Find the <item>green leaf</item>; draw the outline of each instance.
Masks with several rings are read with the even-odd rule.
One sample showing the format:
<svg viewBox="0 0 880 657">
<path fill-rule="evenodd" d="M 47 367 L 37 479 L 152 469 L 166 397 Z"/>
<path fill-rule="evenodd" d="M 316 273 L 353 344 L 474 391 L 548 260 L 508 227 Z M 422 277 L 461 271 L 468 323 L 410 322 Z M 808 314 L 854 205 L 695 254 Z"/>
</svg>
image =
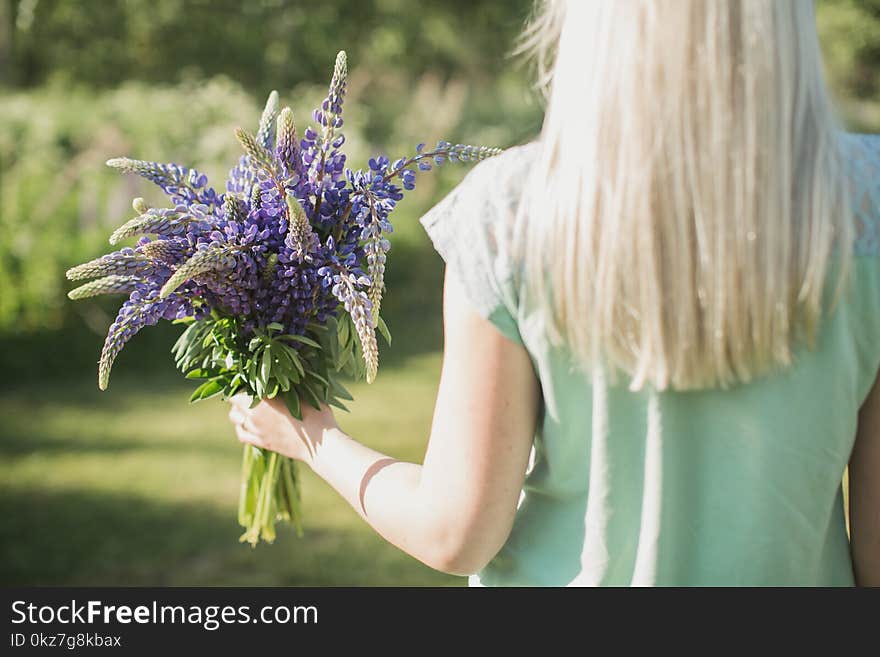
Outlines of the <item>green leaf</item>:
<svg viewBox="0 0 880 657">
<path fill-rule="evenodd" d="M 333 363 L 338 363 L 340 351 L 339 345 L 338 332 L 334 327 L 333 331 L 327 333 L 324 337 L 330 357 L 330 361 Z"/>
<path fill-rule="evenodd" d="M 338 321 L 338 339 L 341 350 L 344 350 L 348 345 L 350 333 L 349 326 L 349 321 L 347 316 L 340 321 Z"/>
<path fill-rule="evenodd" d="M 218 394 L 223 391 L 223 385 L 215 379 L 212 379 L 199 386 L 193 393 L 190 399 L 190 402 L 194 402 L 206 399 Z"/>
<path fill-rule="evenodd" d="M 383 318 L 379 315 L 377 323 L 377 327 L 380 333 L 384 338 L 390 347 L 392 341 L 392 337 L 390 332 Z"/>
<path fill-rule="evenodd" d="M 249 381 L 254 381 L 257 377 L 257 361 L 259 352 L 255 352 L 250 358 L 244 368 L 247 373 Z"/>
<path fill-rule="evenodd" d="M 351 346 L 351 353 L 352 357 L 348 364 L 348 370 L 350 374 L 355 380 L 359 380 L 365 377 L 365 366 L 359 341 L 353 341 L 357 343 Z"/>
<path fill-rule="evenodd" d="M 281 345 L 285 352 L 289 357 L 294 366 L 298 371 L 301 376 L 305 376 L 305 371 L 298 353 L 296 350 L 288 345 L 281 344 Z"/>
<path fill-rule="evenodd" d="M 312 370 L 308 371 L 308 375 L 316 379 L 326 385 L 330 385 L 329 381 L 324 377 Z"/>
<path fill-rule="evenodd" d="M 320 410 L 321 406 L 321 400 L 308 384 L 305 382 L 297 388 L 302 393 L 308 403 L 317 410 Z"/>
<path fill-rule="evenodd" d="M 310 346 L 320 349 L 321 345 L 317 342 L 311 339 L 301 335 L 288 334 L 278 337 L 292 340 L 297 341 Z"/>
<path fill-rule="evenodd" d="M 349 363 L 352 357 L 352 350 L 349 348 L 340 351 L 335 364 L 336 371 L 339 372 L 343 371 Z"/>
<path fill-rule="evenodd" d="M 204 323 L 195 323 L 190 325 L 187 329 L 182 332 L 172 348 L 172 352 L 176 359 L 180 359 L 183 354 L 190 349 L 193 343 L 201 339 L 202 333 L 208 328 Z"/>
<path fill-rule="evenodd" d="M 330 385 L 334 395 L 343 399 L 350 401 L 355 400 L 351 394 L 343 384 L 339 382 L 335 376 L 330 376 Z"/>
<path fill-rule="evenodd" d="M 271 322 L 273 323 L 269 323 L 266 327 L 268 330 L 281 331 L 285 328 L 284 327 L 283 325 L 277 322 Z"/>
<path fill-rule="evenodd" d="M 290 412 L 293 417 L 300 420 L 302 419 L 300 397 L 295 389 L 291 389 L 283 394 L 283 398 Z"/>
<path fill-rule="evenodd" d="M 212 383 L 209 381 L 199 385 L 192 393 L 189 402 L 193 403 L 201 399 L 201 395 L 204 388 Z"/>
<path fill-rule="evenodd" d="M 294 362 L 294 358 L 288 350 L 282 347 L 277 353 L 279 368 L 280 372 L 285 376 L 295 382 L 299 382 L 301 380 L 301 376 L 297 367 L 299 366 Z M 279 375 L 276 371 L 276 377 Z"/>
<path fill-rule="evenodd" d="M 264 386 L 267 385 L 271 373 L 272 359 L 272 355 L 270 349 L 265 349 L 263 353 L 260 373 L 260 377 L 264 384 Z"/>
<path fill-rule="evenodd" d="M 223 395 L 225 399 L 227 399 L 237 394 L 244 389 L 240 382 L 234 378 L 227 383 L 223 390 Z"/>
<path fill-rule="evenodd" d="M 331 397 L 327 400 L 329 405 L 334 406 L 344 411 L 348 412 L 349 410 L 345 405 L 345 404 L 340 401 L 335 397 Z"/>
</svg>

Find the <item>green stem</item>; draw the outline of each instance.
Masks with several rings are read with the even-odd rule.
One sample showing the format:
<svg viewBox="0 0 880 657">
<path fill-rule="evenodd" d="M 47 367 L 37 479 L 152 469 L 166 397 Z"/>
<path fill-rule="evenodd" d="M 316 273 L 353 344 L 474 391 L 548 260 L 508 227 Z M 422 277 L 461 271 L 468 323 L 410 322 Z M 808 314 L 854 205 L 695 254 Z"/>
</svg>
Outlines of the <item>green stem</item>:
<svg viewBox="0 0 880 657">
<path fill-rule="evenodd" d="M 299 537 L 303 534 L 302 530 L 301 499 L 299 487 L 299 481 L 297 469 L 297 463 L 290 458 L 286 462 L 287 466 L 284 473 L 283 484 L 286 491 L 286 495 L 290 502 L 290 519 L 296 530 Z"/>
<path fill-rule="evenodd" d="M 276 538 L 275 523 L 277 519 L 290 521 L 294 526 L 298 536 L 302 536 L 301 497 L 296 462 L 289 458 L 248 445 L 245 450 L 242 460 L 242 479 L 240 493 L 238 515 L 239 523 L 245 530 L 239 540 L 250 543 L 254 548 L 260 539 L 271 543 Z"/>
<path fill-rule="evenodd" d="M 253 448 L 253 453 L 251 470 L 248 483 L 247 498 L 247 510 L 246 514 L 248 522 L 244 525 L 246 530 L 239 540 L 249 542 L 253 548 L 259 540 L 260 532 L 260 523 L 262 504 L 262 484 L 265 478 L 266 469 L 266 455 L 263 449 Z"/>
<path fill-rule="evenodd" d="M 260 506 L 258 514 L 257 513 L 261 537 L 268 542 L 272 542 L 275 538 L 274 523 L 274 492 L 277 476 L 279 459 L 278 454 L 274 452 L 270 452 L 268 465 L 263 478 L 260 494 Z"/>
<path fill-rule="evenodd" d="M 247 527 L 251 524 L 253 517 L 253 508 L 249 505 L 248 494 L 250 487 L 250 481 L 253 468 L 253 449 L 251 445 L 245 445 L 243 452 L 239 502 L 238 511 L 238 521 L 241 526 Z"/>
<path fill-rule="evenodd" d="M 292 517 L 292 501 L 289 496 L 286 485 L 286 481 L 288 474 L 288 468 L 289 458 L 282 458 L 280 463 L 279 474 L 275 487 L 275 496 L 277 519 L 290 521 Z"/>
</svg>

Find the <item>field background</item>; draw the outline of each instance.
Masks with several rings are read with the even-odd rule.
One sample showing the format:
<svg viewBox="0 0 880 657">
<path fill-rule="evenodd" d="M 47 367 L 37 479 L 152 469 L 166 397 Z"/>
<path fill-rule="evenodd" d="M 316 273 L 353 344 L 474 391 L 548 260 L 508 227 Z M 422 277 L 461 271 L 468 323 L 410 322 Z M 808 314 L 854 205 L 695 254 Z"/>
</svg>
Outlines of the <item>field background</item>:
<svg viewBox="0 0 880 657">
<path fill-rule="evenodd" d="M 168 351 L 178 329 L 168 326 L 143 331 L 119 357 L 109 392 L 96 391 L 94 364 L 117 302 L 68 303 L 64 269 L 105 252 L 108 232 L 129 217 L 132 196 L 160 199 L 146 181 L 120 177 L 102 166 L 107 157 L 122 155 L 191 165 L 207 172 L 218 189 L 237 152 L 233 127 L 254 125 L 266 94 L 275 87 L 303 125 L 325 89 L 336 50 L 347 49 L 352 73 L 345 109 L 350 163 L 358 167 L 373 153 L 404 154 L 420 141 L 449 140 L 511 146 L 538 134 L 543 112 L 526 66 L 508 54 L 531 4 L 526 0 L 337 1 L 233 0 L 0 0 L 0 518 L 0 584 L 240 585 L 461 585 L 464 580 L 433 572 L 379 539 L 328 487 L 305 472 L 306 531 L 302 540 L 283 530 L 273 546 L 240 546 L 235 518 L 240 452 L 219 401 L 187 406 L 188 386 L 173 372 Z M 426 175 L 396 213 L 384 312 L 394 334 L 394 349 L 383 348 L 379 378 L 371 387 L 355 383 L 352 412 L 338 416 L 343 427 L 368 444 L 402 458 L 420 460 L 427 437 L 440 362 L 440 286 L 442 267 L 416 220 L 465 174 L 459 166 Z M 880 0 L 818 0 L 818 17 L 829 77 L 848 127 L 880 132 Z"/>
</svg>

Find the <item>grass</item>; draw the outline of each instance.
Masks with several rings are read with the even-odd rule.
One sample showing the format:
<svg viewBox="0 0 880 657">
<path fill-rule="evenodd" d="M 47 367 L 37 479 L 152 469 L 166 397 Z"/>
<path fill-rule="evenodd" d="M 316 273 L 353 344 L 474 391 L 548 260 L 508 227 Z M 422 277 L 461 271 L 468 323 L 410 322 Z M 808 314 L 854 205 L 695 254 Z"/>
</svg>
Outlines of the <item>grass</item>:
<svg viewBox="0 0 880 657">
<path fill-rule="evenodd" d="M 91 378 L 83 383 L 25 384 L 0 392 L 0 582 L 11 585 L 460 585 L 464 580 L 432 571 L 379 538 L 326 484 L 304 469 L 305 535 L 299 540 L 290 528 L 282 528 L 275 544 L 251 548 L 238 542 L 240 531 L 235 519 L 241 451 L 226 418 L 226 404 L 213 400 L 188 407 L 188 386 L 174 377 L 136 378 L 119 371 L 108 393 L 98 393 Z M 337 414 L 344 429 L 371 446 L 403 459 L 420 460 L 428 435 L 439 370 L 439 354 L 429 353 L 403 359 L 382 371 L 373 386 L 355 385 L 351 414 Z"/>
</svg>

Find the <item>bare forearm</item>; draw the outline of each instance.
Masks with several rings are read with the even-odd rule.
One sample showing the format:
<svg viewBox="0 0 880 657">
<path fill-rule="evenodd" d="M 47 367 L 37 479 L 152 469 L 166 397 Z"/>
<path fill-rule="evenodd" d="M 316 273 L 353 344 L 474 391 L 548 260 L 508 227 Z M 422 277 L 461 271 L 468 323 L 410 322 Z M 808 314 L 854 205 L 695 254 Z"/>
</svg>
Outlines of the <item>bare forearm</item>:
<svg viewBox="0 0 880 657">
<path fill-rule="evenodd" d="M 407 553 L 435 568 L 446 569 L 440 552 L 443 545 L 442 524 L 420 489 L 421 465 L 396 460 L 357 442 L 339 429 L 335 428 L 325 432 L 322 440 L 316 445 L 309 463 L 314 471 L 329 484 L 384 538 Z"/>
</svg>

